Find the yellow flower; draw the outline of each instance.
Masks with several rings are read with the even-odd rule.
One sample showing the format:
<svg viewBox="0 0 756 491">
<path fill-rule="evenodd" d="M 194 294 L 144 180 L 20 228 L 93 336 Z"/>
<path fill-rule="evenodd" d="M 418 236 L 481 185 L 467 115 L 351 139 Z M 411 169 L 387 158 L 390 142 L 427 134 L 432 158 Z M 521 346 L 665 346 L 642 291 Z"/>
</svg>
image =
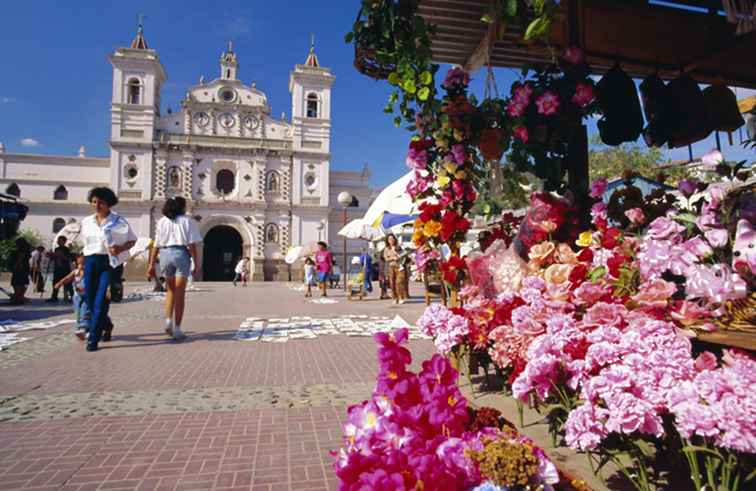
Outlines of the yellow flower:
<svg viewBox="0 0 756 491">
<path fill-rule="evenodd" d="M 440 222 L 434 220 L 430 220 L 432 221 L 427 222 L 424 227 L 423 232 L 426 237 L 437 237 L 441 230 L 442 226 Z"/>
<path fill-rule="evenodd" d="M 419 227 L 421 228 L 416 229 L 413 233 L 412 239 L 414 244 L 417 246 L 419 246 L 423 244 L 425 240 L 425 238 L 423 234 L 423 227 Z"/>
<path fill-rule="evenodd" d="M 453 132 L 454 137 L 456 140 L 460 142 L 464 140 L 464 135 L 462 131 L 458 129 L 454 129 Z"/>
<path fill-rule="evenodd" d="M 579 238 L 576 242 L 577 245 L 581 247 L 590 247 L 592 244 L 592 238 L 593 234 L 589 231 L 585 231 L 585 232 L 580 233 Z"/>
<path fill-rule="evenodd" d="M 448 161 L 446 161 L 443 166 L 443 169 L 450 174 L 454 174 L 456 172 L 457 166 L 454 162 Z"/>
<path fill-rule="evenodd" d="M 455 177 L 457 179 L 462 180 L 466 178 L 466 173 L 464 170 L 460 170 L 456 172 Z"/>
<path fill-rule="evenodd" d="M 442 138 L 437 138 L 435 141 L 436 144 L 439 148 L 444 149 L 448 148 L 448 141 Z"/>
<path fill-rule="evenodd" d="M 436 181 L 436 184 L 441 188 L 445 188 L 449 184 L 451 180 L 449 176 L 445 175 L 439 175 Z"/>
</svg>

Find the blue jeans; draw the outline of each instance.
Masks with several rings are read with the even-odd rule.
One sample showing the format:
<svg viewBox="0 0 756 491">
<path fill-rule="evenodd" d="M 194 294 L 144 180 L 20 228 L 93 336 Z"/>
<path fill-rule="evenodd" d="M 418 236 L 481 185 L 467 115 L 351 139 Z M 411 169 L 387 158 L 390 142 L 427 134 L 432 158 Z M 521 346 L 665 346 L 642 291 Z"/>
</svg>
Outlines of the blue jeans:
<svg viewBox="0 0 756 491">
<path fill-rule="evenodd" d="M 87 330 L 89 322 L 89 309 L 84 297 L 77 291 L 75 291 L 73 297 L 73 304 L 76 315 L 76 323 L 77 329 L 81 328 Z"/>
<path fill-rule="evenodd" d="M 100 339 L 105 325 L 105 321 L 108 315 L 109 303 L 106 297 L 108 289 L 115 273 L 109 262 L 109 257 L 106 255 L 90 255 L 84 257 L 84 274 L 86 289 L 85 294 L 86 302 L 89 307 L 91 313 L 91 317 L 89 325 L 89 331 L 88 344 L 96 346 Z"/>
<path fill-rule="evenodd" d="M 164 278 L 172 278 L 177 276 L 187 278 L 191 275 L 191 257 L 186 247 L 175 247 L 172 246 L 160 248 L 159 254 L 159 262 Z"/>
</svg>

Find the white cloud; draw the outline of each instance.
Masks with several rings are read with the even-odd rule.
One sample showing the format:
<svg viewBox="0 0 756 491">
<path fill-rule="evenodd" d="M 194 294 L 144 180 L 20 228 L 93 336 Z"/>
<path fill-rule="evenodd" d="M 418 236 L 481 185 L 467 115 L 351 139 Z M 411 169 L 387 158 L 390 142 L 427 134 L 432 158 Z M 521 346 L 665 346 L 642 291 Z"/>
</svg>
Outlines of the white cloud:
<svg viewBox="0 0 756 491">
<path fill-rule="evenodd" d="M 0 97 L 0 104 L 8 104 L 16 102 L 16 99 L 12 97 Z"/>
<path fill-rule="evenodd" d="M 25 147 L 35 147 L 40 145 L 39 141 L 33 138 L 25 138 L 21 140 L 20 139 L 20 144 Z"/>
</svg>

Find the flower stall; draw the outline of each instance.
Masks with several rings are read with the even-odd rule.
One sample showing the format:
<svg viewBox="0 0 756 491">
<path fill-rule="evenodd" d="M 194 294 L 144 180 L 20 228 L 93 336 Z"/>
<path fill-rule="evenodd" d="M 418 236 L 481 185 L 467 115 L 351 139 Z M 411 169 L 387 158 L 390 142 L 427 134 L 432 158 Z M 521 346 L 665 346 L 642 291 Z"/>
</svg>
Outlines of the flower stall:
<svg viewBox="0 0 756 491">
<path fill-rule="evenodd" d="M 706 0 L 638 3 L 609 0 L 365 0 L 346 42 L 354 42 L 356 69 L 395 87 L 385 110 L 412 132 L 406 161 L 414 175 L 406 191 L 420 204 L 412 241 L 418 246 L 417 266 L 432 264 L 451 291 L 450 305 L 432 304 L 418 321 L 418 327 L 433 340 L 438 352 L 415 374 L 407 369 L 411 359 L 403 331 L 376 336 L 380 369 L 372 399 L 349 409 L 343 446 L 336 454 L 335 468 L 343 489 L 588 489 L 586 482 L 555 468 L 549 452 L 562 447 L 584 455 L 595 475 L 621 480 L 637 489 L 748 489 L 756 483 L 756 235 L 756 177 L 748 162 L 728 162 L 716 151 L 699 161 L 694 176 L 644 195 L 628 178 L 625 188 L 606 194 L 606 180 L 588 182 L 586 118 L 597 117 L 601 141 L 611 146 L 643 137 L 650 146 L 684 147 L 717 131 L 731 132 L 743 124 L 733 95 L 724 83 L 756 88 L 756 66 L 744 60 L 756 49 L 756 39 L 719 14 L 719 2 Z M 479 250 L 463 256 L 460 247 L 471 226 L 471 212 L 494 195 L 519 172 L 535 176 L 542 186 L 530 195 L 525 217 L 501 216 L 479 236 Z M 489 405 L 506 409 L 475 408 L 468 400 L 478 365 L 485 366 Z M 493 66 L 522 67 L 522 75 L 502 98 L 493 77 Z M 470 73 L 488 65 L 483 101 L 469 94 Z M 522 422 L 538 414 L 551 438 L 531 441 Z M 439 61 L 457 65 L 441 75 Z M 436 252 L 444 245 L 452 253 L 444 259 Z M 633 78 L 643 78 L 639 97 Z M 495 384 L 488 381 L 488 367 L 495 371 Z M 468 374 L 467 386 L 457 379 L 460 372 Z M 713 83 L 704 92 L 698 83 Z M 507 161 L 505 179 L 500 159 Z"/>
</svg>

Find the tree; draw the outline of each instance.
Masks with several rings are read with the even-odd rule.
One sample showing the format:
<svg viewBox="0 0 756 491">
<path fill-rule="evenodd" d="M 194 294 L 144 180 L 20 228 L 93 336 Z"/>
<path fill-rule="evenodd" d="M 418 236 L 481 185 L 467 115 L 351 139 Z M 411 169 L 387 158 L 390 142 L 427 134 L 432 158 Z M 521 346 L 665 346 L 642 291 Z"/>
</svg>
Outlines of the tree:
<svg viewBox="0 0 756 491">
<path fill-rule="evenodd" d="M 30 245 L 33 249 L 43 243 L 43 239 L 37 231 L 26 229 L 18 232 L 14 237 L 0 241 L 0 271 L 5 271 L 8 257 L 16 250 L 15 241 L 19 238 L 24 238 Z"/>
<path fill-rule="evenodd" d="M 659 168 L 664 159 L 662 150 L 658 148 L 647 148 L 635 143 L 627 143 L 614 147 L 607 146 L 602 143 L 598 134 L 594 134 L 590 142 L 592 147 L 589 151 L 590 181 L 603 177 L 609 179 L 621 177 L 627 171 L 635 173 L 654 180 L 661 171 L 667 176 L 667 184 L 674 185 L 680 180 L 690 177 L 693 169 L 682 166 Z"/>
</svg>

